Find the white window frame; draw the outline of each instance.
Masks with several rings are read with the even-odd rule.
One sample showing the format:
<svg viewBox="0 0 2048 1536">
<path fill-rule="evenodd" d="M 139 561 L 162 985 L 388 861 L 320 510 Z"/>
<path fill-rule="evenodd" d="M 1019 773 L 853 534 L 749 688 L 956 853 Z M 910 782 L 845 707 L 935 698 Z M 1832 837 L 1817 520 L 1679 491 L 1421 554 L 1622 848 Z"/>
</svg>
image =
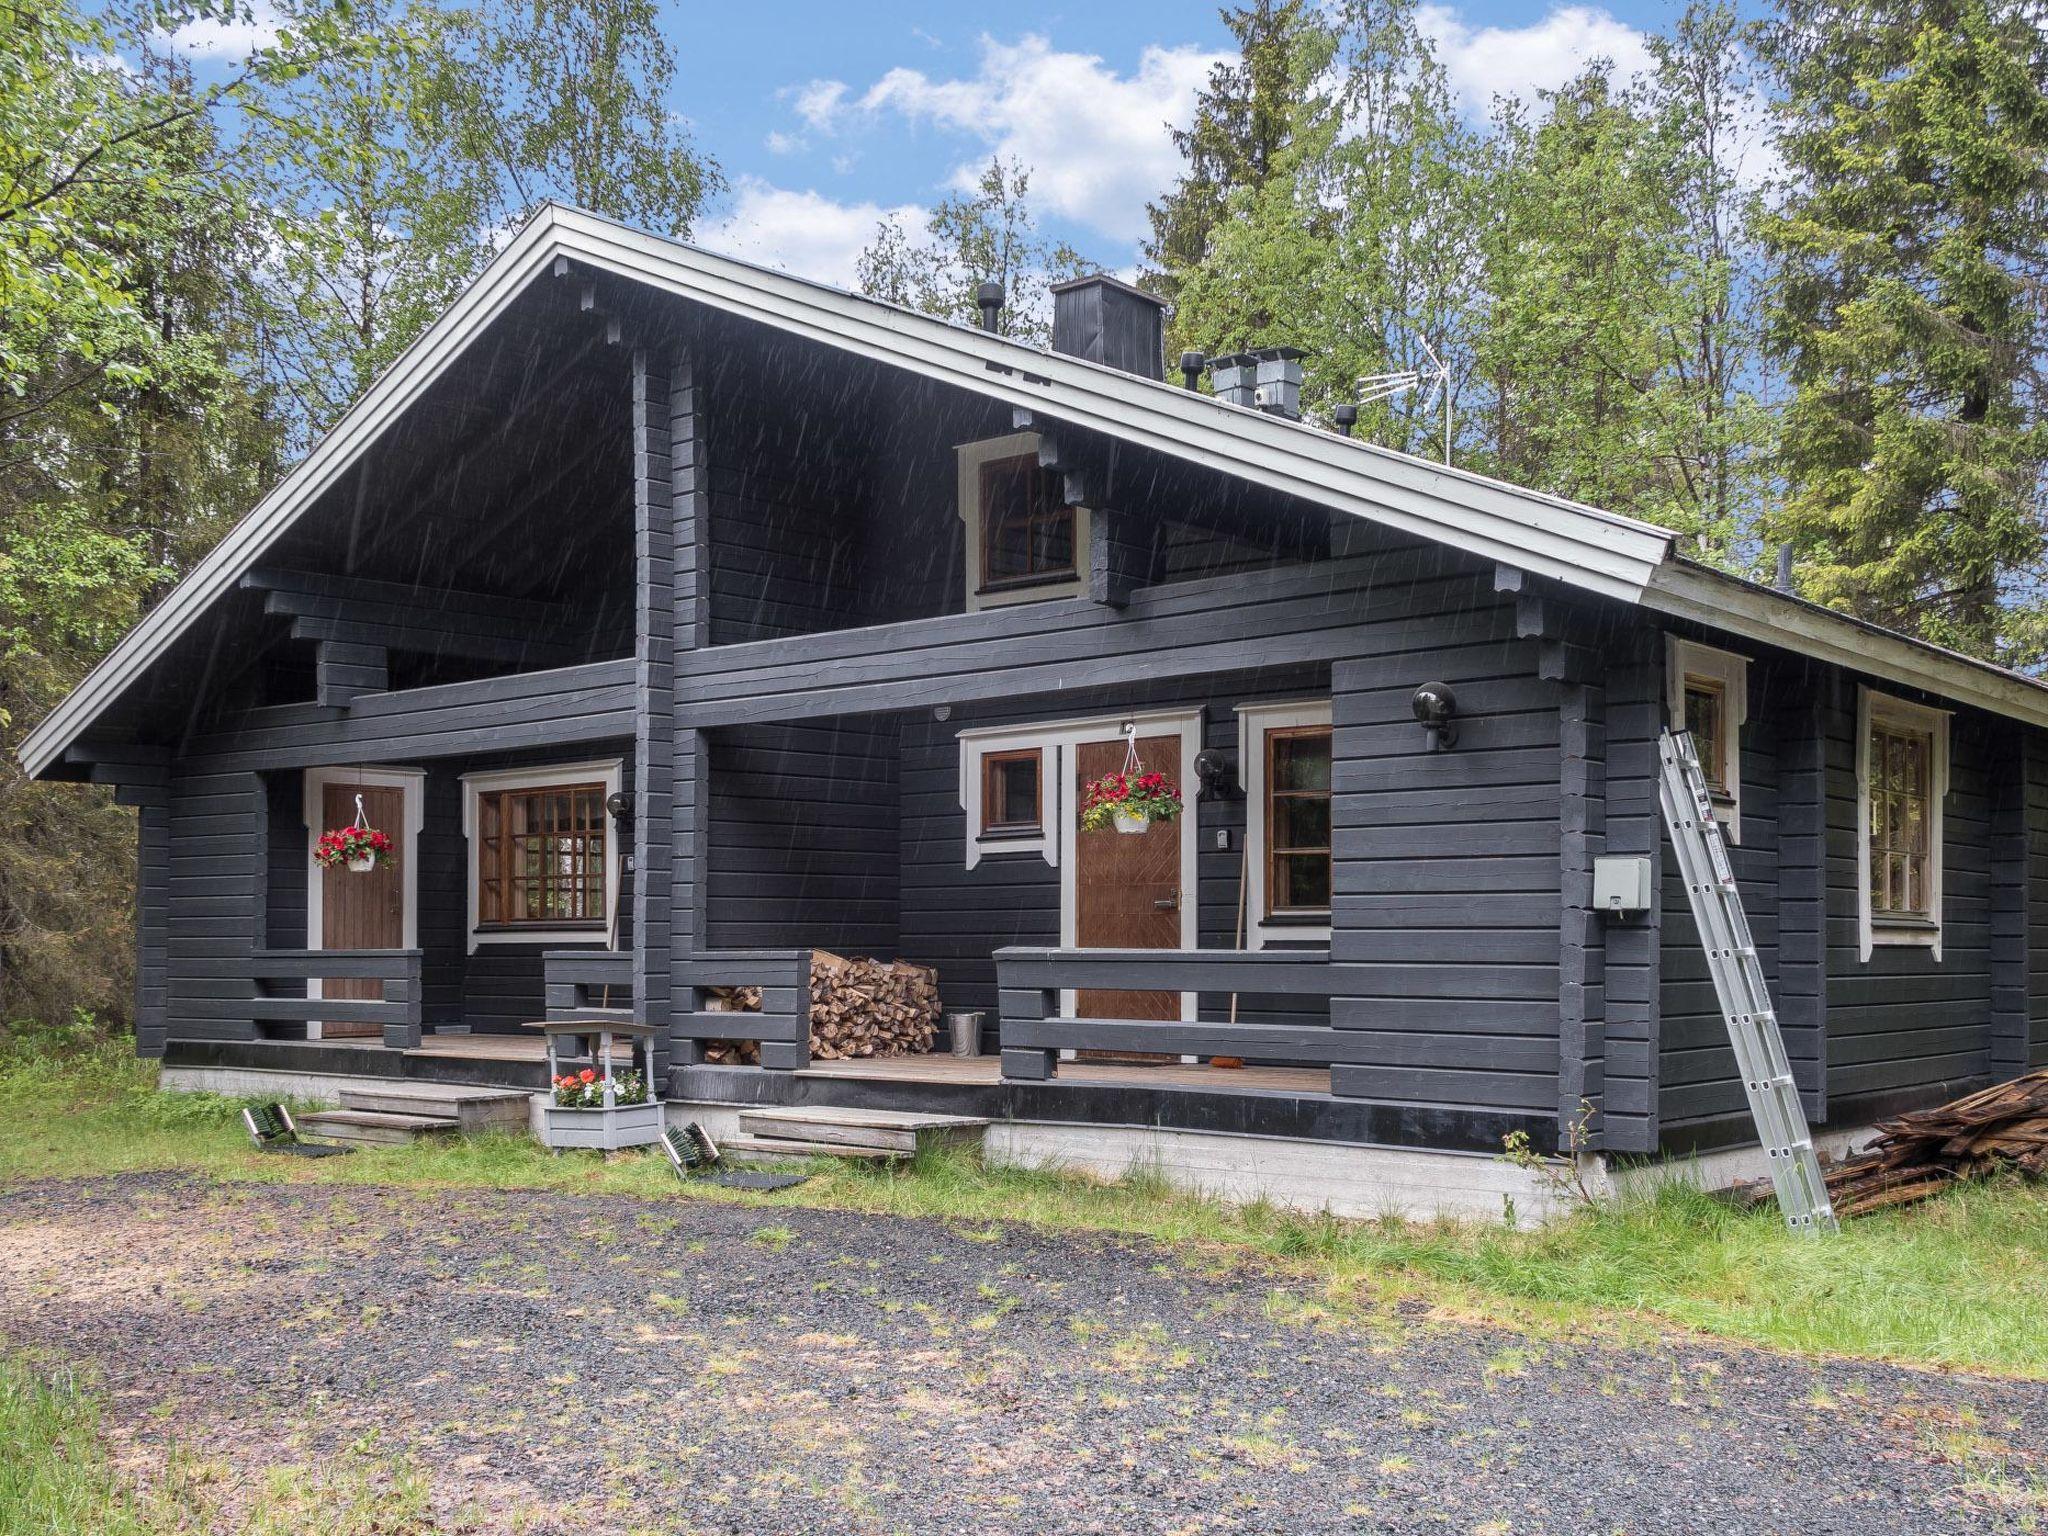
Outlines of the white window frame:
<svg viewBox="0 0 2048 1536">
<path fill-rule="evenodd" d="M 1244 869 L 1247 949 L 1258 950 L 1273 942 L 1330 943 L 1330 923 L 1271 922 L 1265 915 L 1267 863 L 1266 735 L 1270 730 L 1332 725 L 1332 705 L 1330 699 L 1239 705 L 1236 711 L 1239 725 L 1238 758 L 1246 800 Z M 1332 809 L 1336 804 L 1333 784 Z"/>
<path fill-rule="evenodd" d="M 621 880 L 619 850 L 612 845 L 619 836 L 616 821 L 608 829 L 606 859 L 606 916 L 603 934 L 594 934 L 587 928 L 557 928 L 523 927 L 482 931 L 479 926 L 480 884 L 476 853 L 477 810 L 480 793 L 542 788 L 570 783 L 602 782 L 605 801 L 621 789 L 623 760 L 616 758 L 462 774 L 462 829 L 465 842 L 467 949 L 472 954 L 483 944 L 549 945 L 602 943 L 606 949 L 616 948 Z"/>
<path fill-rule="evenodd" d="M 1046 739 L 1038 727 L 1006 727 L 965 731 L 958 734 L 960 803 L 965 811 L 965 867 L 971 871 L 985 857 L 1033 855 L 1042 857 L 1048 865 L 1058 867 L 1058 823 L 1065 800 L 1060 790 L 1058 745 Z M 986 776 L 984 760 L 988 755 L 1035 750 L 1039 755 L 1041 820 L 1037 833 L 1029 835 L 984 835 L 983 796 Z"/>
<path fill-rule="evenodd" d="M 970 613 L 996 607 L 1082 595 L 1087 592 L 1091 518 L 1088 507 L 1074 504 L 1075 578 L 986 593 L 980 591 L 983 563 L 983 519 L 980 501 L 981 473 L 984 464 L 1037 453 L 1041 437 L 1036 432 L 1023 432 L 956 445 L 957 471 L 956 509 L 965 526 L 965 610 Z"/>
<path fill-rule="evenodd" d="M 1687 678 L 1694 677 L 1720 685 L 1727 717 L 1724 722 L 1721 763 L 1716 765 L 1726 789 L 1725 799 L 1717 795 L 1714 812 L 1724 827 L 1728 843 L 1741 844 L 1741 734 L 1747 718 L 1747 656 L 1667 635 L 1667 712 L 1672 730 L 1685 729 L 1684 691 Z"/>
<path fill-rule="evenodd" d="M 1943 959 L 1945 831 L 1944 807 L 1949 788 L 1951 712 L 1887 695 L 1859 685 L 1856 724 L 1856 792 L 1857 902 L 1860 958 L 1867 963 L 1876 947 L 1927 947 L 1937 963 Z M 1870 898 L 1870 743 L 1872 726 L 1878 723 L 1931 736 L 1927 882 L 1932 923 L 1898 924 L 1877 921 Z"/>
</svg>

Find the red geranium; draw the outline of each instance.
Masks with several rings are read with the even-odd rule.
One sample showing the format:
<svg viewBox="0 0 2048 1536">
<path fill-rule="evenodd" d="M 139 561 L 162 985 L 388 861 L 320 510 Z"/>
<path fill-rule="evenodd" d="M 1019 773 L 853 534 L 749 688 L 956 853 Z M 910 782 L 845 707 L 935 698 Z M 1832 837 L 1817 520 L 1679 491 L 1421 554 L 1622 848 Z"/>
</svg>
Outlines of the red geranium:
<svg viewBox="0 0 2048 1536">
<path fill-rule="evenodd" d="M 393 843 L 386 833 L 379 829 L 353 826 L 325 831 L 316 842 L 314 858 L 323 868 L 368 856 L 381 856 L 392 851 Z"/>
<path fill-rule="evenodd" d="M 1081 825 L 1084 830 L 1101 830 L 1111 826 L 1117 813 L 1142 817 L 1155 822 L 1172 822 L 1182 810 L 1182 795 L 1162 772 L 1144 772 L 1131 777 L 1122 772 L 1112 772 L 1084 786 L 1081 810 Z"/>
</svg>

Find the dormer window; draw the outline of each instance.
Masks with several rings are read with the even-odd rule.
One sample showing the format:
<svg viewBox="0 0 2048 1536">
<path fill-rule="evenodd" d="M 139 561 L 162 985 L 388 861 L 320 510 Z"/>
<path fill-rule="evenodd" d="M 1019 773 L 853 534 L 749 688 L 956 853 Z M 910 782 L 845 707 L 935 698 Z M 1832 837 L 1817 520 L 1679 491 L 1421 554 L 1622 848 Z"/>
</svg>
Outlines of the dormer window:
<svg viewBox="0 0 2048 1536">
<path fill-rule="evenodd" d="M 965 527 L 965 609 L 970 612 L 989 607 L 1077 595 L 1086 590 L 1084 565 L 1089 533 L 1089 509 L 1065 501 L 1065 477 L 1038 464 L 1039 435 L 1027 432 L 958 446 L 958 510 Z"/>
<path fill-rule="evenodd" d="M 979 495 L 982 533 L 980 591 L 985 593 L 1075 578 L 1074 507 L 1062 504 L 1060 477 L 1040 467 L 1034 454 L 991 461 L 981 465 Z"/>
</svg>

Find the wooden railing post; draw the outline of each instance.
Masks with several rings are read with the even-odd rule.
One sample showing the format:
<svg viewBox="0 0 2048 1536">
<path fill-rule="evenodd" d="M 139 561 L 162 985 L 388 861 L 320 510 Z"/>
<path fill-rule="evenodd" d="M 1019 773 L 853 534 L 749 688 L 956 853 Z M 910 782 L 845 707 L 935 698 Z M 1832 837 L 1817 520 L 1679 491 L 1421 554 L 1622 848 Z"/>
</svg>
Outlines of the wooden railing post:
<svg viewBox="0 0 2048 1536">
<path fill-rule="evenodd" d="M 1011 1038 L 1023 1038 L 1047 1018 L 1057 1014 L 1059 1005 L 1058 990 L 1029 985 L 1025 987 L 1003 987 L 999 992 L 1001 1039 L 1005 1042 L 1001 1051 L 1001 1069 L 1003 1077 L 1024 1080 L 1052 1080 L 1056 1075 L 1058 1054 L 1056 1050 L 1028 1047 L 1012 1047 L 1007 1043 Z"/>
</svg>

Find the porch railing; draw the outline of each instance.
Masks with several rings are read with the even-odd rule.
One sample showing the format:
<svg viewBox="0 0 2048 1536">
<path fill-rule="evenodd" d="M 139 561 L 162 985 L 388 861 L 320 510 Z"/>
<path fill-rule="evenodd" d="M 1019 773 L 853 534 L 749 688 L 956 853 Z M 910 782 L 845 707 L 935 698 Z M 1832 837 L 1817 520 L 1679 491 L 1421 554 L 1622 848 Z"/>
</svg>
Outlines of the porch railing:
<svg viewBox="0 0 2048 1536">
<path fill-rule="evenodd" d="M 544 951 L 543 957 L 546 1016 L 550 1021 L 586 1017 L 631 1017 L 633 1009 L 631 992 L 633 960 L 631 951 L 581 950 Z"/>
<path fill-rule="evenodd" d="M 1333 973 L 1327 951 L 1263 951 L 1004 948 L 995 952 L 1001 1015 L 1002 1074 L 1008 1079 L 1052 1079 L 1060 1050 L 1087 1049 L 1238 1058 L 1250 1062 L 1284 1062 L 1323 1066 L 1349 1059 L 1354 1039 L 1326 1022 Z M 1237 1020 L 1151 1020 L 1061 1016 L 1062 993 L 1068 990 L 1159 991 L 1196 994 L 1219 1012 L 1227 995 L 1236 994 L 1241 1003 Z M 1251 1004 L 1278 998 L 1314 1000 L 1324 1004 L 1322 1020 L 1264 1014 Z"/>
<path fill-rule="evenodd" d="M 809 1065 L 811 949 L 796 950 L 733 950 L 705 952 L 675 961 L 676 984 L 683 989 L 683 1009 L 676 1014 L 671 1031 L 677 1064 L 694 1064 L 702 1060 L 701 1043 L 708 1040 L 758 1040 L 761 1067 L 779 1070 L 797 1070 Z M 753 986 L 761 990 L 761 1011 L 715 1011 L 708 1007 L 712 988 Z"/>
<path fill-rule="evenodd" d="M 418 949 L 339 950 L 265 950 L 251 952 L 249 967 L 254 993 L 248 1009 L 256 1025 L 319 1022 L 381 1025 L 386 1048 L 409 1049 L 420 1045 L 422 1029 L 422 952 Z M 308 996 L 309 981 L 375 981 L 381 983 L 382 998 L 319 998 Z"/>
</svg>

